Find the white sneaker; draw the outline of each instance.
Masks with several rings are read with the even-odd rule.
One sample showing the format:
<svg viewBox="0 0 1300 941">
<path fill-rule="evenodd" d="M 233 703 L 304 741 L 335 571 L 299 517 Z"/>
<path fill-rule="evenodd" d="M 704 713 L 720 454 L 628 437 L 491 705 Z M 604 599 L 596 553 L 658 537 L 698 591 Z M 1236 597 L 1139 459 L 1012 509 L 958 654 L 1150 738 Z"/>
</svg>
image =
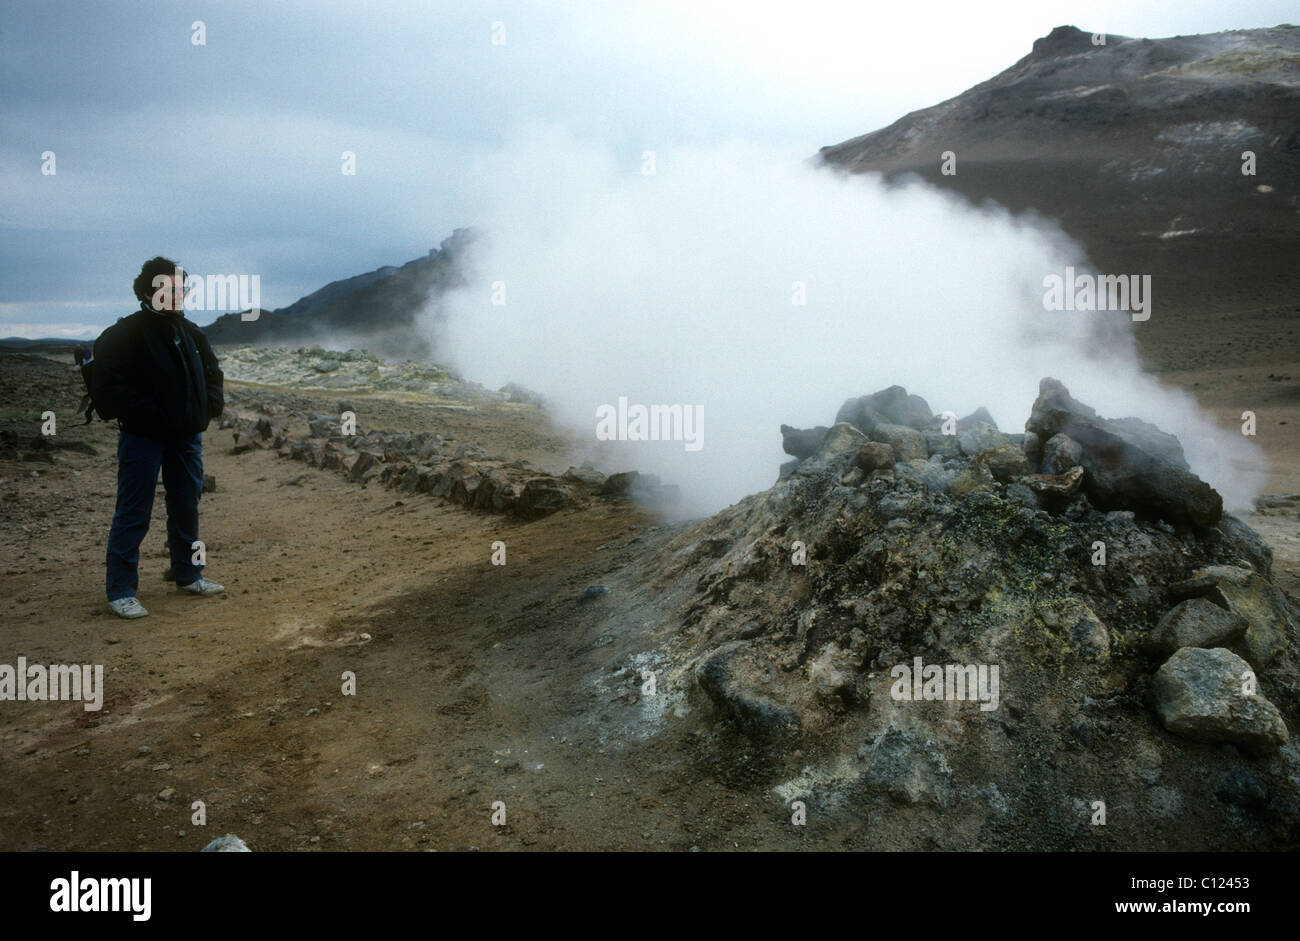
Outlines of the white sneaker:
<svg viewBox="0 0 1300 941">
<path fill-rule="evenodd" d="M 179 590 L 203 596 L 210 596 L 218 594 L 225 591 L 224 586 L 201 575 L 197 580 L 188 584 L 182 586 L 178 586 Z"/>
<path fill-rule="evenodd" d="M 148 612 L 140 602 L 134 597 L 128 597 L 110 601 L 109 606 L 114 613 L 125 619 L 133 619 L 147 616 Z"/>
</svg>

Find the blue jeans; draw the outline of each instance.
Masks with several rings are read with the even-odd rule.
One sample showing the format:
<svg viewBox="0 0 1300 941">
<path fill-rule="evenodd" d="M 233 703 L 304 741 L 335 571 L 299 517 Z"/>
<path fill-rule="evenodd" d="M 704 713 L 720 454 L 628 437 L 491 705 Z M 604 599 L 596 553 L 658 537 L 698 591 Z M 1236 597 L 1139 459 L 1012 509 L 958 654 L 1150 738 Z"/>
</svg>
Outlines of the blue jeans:
<svg viewBox="0 0 1300 941">
<path fill-rule="evenodd" d="M 166 497 L 168 546 L 177 585 L 187 585 L 201 576 L 202 568 L 191 563 L 192 544 L 198 537 L 198 506 L 203 482 L 201 434 L 167 443 L 120 430 L 118 446 L 118 483 L 116 508 L 108 540 L 106 559 L 106 588 L 109 601 L 136 596 L 138 585 L 139 548 L 149 528 L 158 474 L 161 468 Z"/>
</svg>

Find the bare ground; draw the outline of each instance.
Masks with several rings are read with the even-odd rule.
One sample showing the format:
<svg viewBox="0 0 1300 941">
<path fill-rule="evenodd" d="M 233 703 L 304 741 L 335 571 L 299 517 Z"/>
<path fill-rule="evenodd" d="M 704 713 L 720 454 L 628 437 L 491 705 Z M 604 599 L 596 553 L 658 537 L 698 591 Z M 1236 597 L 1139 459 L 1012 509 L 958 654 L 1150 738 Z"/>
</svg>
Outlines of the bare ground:
<svg viewBox="0 0 1300 941">
<path fill-rule="evenodd" d="M 625 664 L 637 624 L 610 635 L 577 599 L 586 588 L 673 530 L 628 506 L 597 501 L 530 523 L 466 510 L 426 496 L 359 487 L 334 474 L 285 461 L 266 451 L 231 456 L 225 431 L 206 434 L 206 469 L 219 483 L 200 506 L 210 574 L 230 589 L 212 600 L 181 595 L 161 578 L 166 561 L 161 489 L 142 559 L 140 596 L 151 616 L 131 623 L 114 619 L 103 604 L 103 546 L 113 508 L 115 432 L 105 423 L 84 427 L 68 417 L 59 426 L 60 440 L 90 442 L 99 454 L 58 451 L 53 464 L 0 460 L 0 591 L 9 603 L 3 662 L 103 663 L 107 690 L 103 711 L 86 713 L 78 703 L 3 703 L 0 716 L 0 849 L 195 850 L 222 833 L 236 832 L 256 850 L 861 848 L 888 845 L 867 821 L 818 821 L 794 829 L 783 808 L 749 786 L 744 755 L 714 756 L 683 728 L 643 739 L 637 734 L 638 678 Z M 1300 357 L 1282 322 L 1247 322 L 1226 347 L 1210 319 L 1189 343 L 1146 338 L 1147 357 L 1168 381 L 1191 390 L 1226 427 L 1237 427 L 1243 407 L 1260 412 L 1260 444 L 1271 461 L 1270 493 L 1300 493 Z M 469 410 L 408 399 L 360 402 L 370 426 L 435 430 L 556 468 L 568 463 L 569 443 L 534 409 L 514 406 Z M 70 417 L 79 378 L 44 357 L 0 355 L 0 426 L 36 431 L 35 415 L 49 406 Z M 1300 531 L 1293 507 L 1250 518 L 1276 549 L 1275 580 L 1300 595 Z M 337 395 L 293 393 L 328 412 Z M 490 564 L 493 541 L 507 543 L 507 565 Z M 491 824 L 493 802 L 505 802 L 507 826 Z M 206 827 L 192 824 L 193 801 L 205 802 Z M 356 674 L 356 696 L 341 694 L 345 670 Z"/>
</svg>

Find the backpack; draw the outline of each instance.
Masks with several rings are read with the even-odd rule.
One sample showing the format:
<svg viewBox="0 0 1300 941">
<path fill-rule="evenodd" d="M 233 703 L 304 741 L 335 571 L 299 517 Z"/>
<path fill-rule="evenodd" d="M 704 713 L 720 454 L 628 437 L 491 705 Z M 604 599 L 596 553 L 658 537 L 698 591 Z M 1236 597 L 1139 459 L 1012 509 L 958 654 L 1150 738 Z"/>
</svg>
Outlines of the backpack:
<svg viewBox="0 0 1300 941">
<path fill-rule="evenodd" d="M 80 370 L 85 390 L 77 410 L 85 415 L 85 424 L 90 424 L 94 413 L 98 413 L 101 419 L 107 421 L 117 417 L 110 407 L 93 401 L 92 390 L 92 383 L 95 353 L 99 346 L 100 338 L 96 338 L 92 346 L 77 345 L 74 351 L 74 361 Z"/>
</svg>

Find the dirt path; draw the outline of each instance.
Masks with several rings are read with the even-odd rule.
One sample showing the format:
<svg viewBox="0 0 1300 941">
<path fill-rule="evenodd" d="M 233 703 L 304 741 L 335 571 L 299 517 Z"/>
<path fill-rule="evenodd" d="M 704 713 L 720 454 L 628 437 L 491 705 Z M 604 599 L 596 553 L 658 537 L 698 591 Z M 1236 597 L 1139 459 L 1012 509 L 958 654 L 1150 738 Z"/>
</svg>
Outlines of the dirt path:
<svg viewBox="0 0 1300 941">
<path fill-rule="evenodd" d="M 234 831 L 256 849 L 728 848 L 803 842 L 778 816 L 711 777 L 690 737 L 671 733 L 651 743 L 623 741 L 628 719 L 642 708 L 634 673 L 593 685 L 591 677 L 611 676 L 637 637 L 602 634 L 611 598 L 583 606 L 578 598 L 640 543 L 659 537 L 652 523 L 632 508 L 598 501 L 530 523 L 462 509 L 432 498 L 364 487 L 261 451 L 232 457 L 222 431 L 207 434 L 205 469 L 219 481 L 200 507 L 211 575 L 229 588 L 225 595 L 206 600 L 179 594 L 160 577 L 166 563 L 161 490 L 142 557 L 140 598 L 152 614 L 134 623 L 112 618 L 102 599 L 102 544 L 111 517 L 113 460 L 108 425 L 63 428 L 64 438 L 91 441 L 100 454 L 60 453 L 56 465 L 4 462 L 7 558 L 0 558 L 0 591 L 15 601 L 3 662 L 104 664 L 106 693 L 103 711 L 86 713 L 79 703 L 6 702 L 0 729 L 0 848 L 13 850 L 85 848 L 111 850 L 197 849 L 217 835 Z M 490 824 L 493 801 L 506 802 L 507 827 Z M 495 540 L 507 544 L 507 565 L 490 564 Z M 206 803 L 207 826 L 190 822 L 195 800 Z M 343 671 L 356 673 L 356 696 L 342 695 Z"/>
</svg>

